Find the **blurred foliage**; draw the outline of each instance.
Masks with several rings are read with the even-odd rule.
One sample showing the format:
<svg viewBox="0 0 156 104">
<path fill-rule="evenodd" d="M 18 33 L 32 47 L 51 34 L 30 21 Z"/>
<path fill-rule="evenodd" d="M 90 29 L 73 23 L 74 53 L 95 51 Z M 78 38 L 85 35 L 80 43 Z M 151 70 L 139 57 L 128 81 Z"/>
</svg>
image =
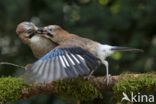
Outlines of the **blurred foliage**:
<svg viewBox="0 0 156 104">
<path fill-rule="evenodd" d="M 137 75 L 128 74 L 124 73 L 124 74 L 120 76 L 120 80 L 118 82 L 114 87 L 113 89 L 114 91 L 114 99 L 120 103 L 121 100 L 123 96 L 123 92 L 129 95 L 127 96 L 130 98 L 131 93 L 133 92 L 134 94 L 138 94 L 138 92 L 144 94 L 154 94 L 156 91 L 156 77 L 155 73 L 153 74 L 141 74 L 139 75 L 135 74 Z M 127 103 L 122 103 L 125 104 L 129 104 Z"/>
<path fill-rule="evenodd" d="M 156 28 L 155 30 L 156 24 L 156 1 L 154 0 L 7 0 L 3 1 L 1 0 L 0 3 L 0 57 L 0 61 L 6 61 L 15 63 L 23 65 L 34 62 L 36 59 L 34 58 L 30 49 L 20 41 L 15 32 L 17 26 L 20 22 L 25 21 L 30 21 L 34 22 L 37 26 L 43 26 L 51 24 L 56 24 L 60 25 L 67 30 L 71 32 L 94 40 L 106 44 L 124 46 L 139 48 L 143 49 L 145 53 L 116 53 L 115 55 L 108 59 L 110 63 L 110 74 L 118 74 L 124 71 L 141 72 L 146 72 L 156 70 Z M 0 66 L 0 76 L 16 75 L 21 73 L 22 71 L 21 69 L 17 70 L 17 68 L 6 66 Z M 103 66 L 96 72 L 105 74 L 104 66 Z"/>
</svg>

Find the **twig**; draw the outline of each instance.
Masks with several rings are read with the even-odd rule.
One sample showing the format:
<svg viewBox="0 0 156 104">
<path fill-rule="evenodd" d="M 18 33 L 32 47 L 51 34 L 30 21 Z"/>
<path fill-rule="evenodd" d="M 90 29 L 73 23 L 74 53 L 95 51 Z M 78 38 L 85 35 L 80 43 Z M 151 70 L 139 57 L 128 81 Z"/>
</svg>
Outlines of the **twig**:
<svg viewBox="0 0 156 104">
<path fill-rule="evenodd" d="M 16 67 L 22 68 L 25 69 L 25 67 L 23 66 L 12 63 L 6 62 L 0 62 L 0 65 L 10 65 Z"/>
</svg>

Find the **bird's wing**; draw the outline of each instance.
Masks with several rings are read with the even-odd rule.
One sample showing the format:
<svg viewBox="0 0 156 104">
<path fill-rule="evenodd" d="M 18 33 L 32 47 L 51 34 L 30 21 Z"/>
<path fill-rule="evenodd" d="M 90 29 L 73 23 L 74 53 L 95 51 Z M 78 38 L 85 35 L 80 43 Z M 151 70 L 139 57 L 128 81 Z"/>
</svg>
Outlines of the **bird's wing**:
<svg viewBox="0 0 156 104">
<path fill-rule="evenodd" d="M 90 71 L 94 69 L 95 70 L 99 64 L 99 60 L 90 53 L 87 51 L 79 47 L 69 47 L 65 48 L 57 47 L 41 58 L 36 62 L 34 63 L 30 69 L 27 69 L 27 71 L 32 75 L 31 79 L 30 77 L 28 78 L 30 82 L 35 80 L 35 82 L 40 83 L 45 83 L 49 82 L 66 78 L 71 78 L 75 77 L 89 74 Z"/>
</svg>

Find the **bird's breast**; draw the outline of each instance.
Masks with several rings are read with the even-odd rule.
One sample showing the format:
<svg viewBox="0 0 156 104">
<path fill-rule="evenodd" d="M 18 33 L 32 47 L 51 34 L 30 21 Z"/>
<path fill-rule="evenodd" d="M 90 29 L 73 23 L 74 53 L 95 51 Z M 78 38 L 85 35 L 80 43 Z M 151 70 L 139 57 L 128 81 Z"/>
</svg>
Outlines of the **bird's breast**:
<svg viewBox="0 0 156 104">
<path fill-rule="evenodd" d="M 35 56 L 35 57 L 39 58 L 43 56 L 49 52 L 51 50 L 56 47 L 56 44 L 48 39 L 47 39 L 43 37 L 36 36 L 32 37 L 30 41 L 31 41 L 30 48 L 31 46 L 32 51 Z"/>
</svg>

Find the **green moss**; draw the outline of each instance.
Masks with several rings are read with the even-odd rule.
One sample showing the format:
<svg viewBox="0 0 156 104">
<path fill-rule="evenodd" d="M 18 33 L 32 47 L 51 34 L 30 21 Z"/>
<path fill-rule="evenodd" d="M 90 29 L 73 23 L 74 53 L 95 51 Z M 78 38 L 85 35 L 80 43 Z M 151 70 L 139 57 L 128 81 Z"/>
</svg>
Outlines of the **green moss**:
<svg viewBox="0 0 156 104">
<path fill-rule="evenodd" d="M 53 93 L 55 93 L 57 95 L 67 99 L 77 99 L 85 101 L 86 100 L 92 100 L 96 98 L 100 97 L 103 95 L 93 86 L 89 81 L 85 80 L 82 78 L 77 78 L 73 79 L 66 79 L 61 81 L 57 81 L 53 83 L 55 87 L 54 88 Z M 125 74 L 125 73 L 122 75 L 120 75 L 119 82 L 114 85 L 113 90 L 114 94 L 114 98 L 118 101 L 120 101 L 123 96 L 122 95 L 123 92 L 127 93 L 125 94 L 130 94 L 131 92 L 136 93 L 140 92 L 151 93 L 156 92 L 156 75 L 154 74 L 143 74 L 139 75 L 131 74 Z M 0 103 L 4 103 L 9 101 L 9 102 L 17 100 L 20 98 L 22 89 L 27 88 L 34 88 L 33 86 L 29 86 L 25 84 L 23 80 L 20 78 L 12 77 L 8 77 L 6 78 L 0 78 Z"/>
<path fill-rule="evenodd" d="M 0 103 L 4 103 L 9 101 L 10 102 L 14 101 L 18 99 L 19 99 L 19 98 L 21 94 L 21 92 L 25 85 L 22 79 L 18 78 L 6 77 L 8 78 L 0 78 Z"/>
<path fill-rule="evenodd" d="M 61 96 L 66 99 L 67 98 L 77 99 L 85 101 L 83 100 L 92 100 L 98 97 L 101 97 L 102 96 L 100 92 L 89 82 L 88 81 L 81 78 L 76 78 L 74 79 L 70 79 L 59 81 L 55 84 L 57 84 L 56 93 L 60 96 Z"/>
<path fill-rule="evenodd" d="M 135 74 L 137 75 L 128 74 L 124 74 L 122 75 L 121 75 L 117 84 L 113 87 L 114 95 L 115 100 L 120 101 L 121 101 L 122 97 L 123 97 L 122 93 L 124 92 L 129 95 L 130 95 L 131 92 L 135 93 L 133 94 L 138 94 L 139 92 L 142 93 L 153 94 L 153 92 L 156 92 L 156 74 L 143 74 L 139 75 Z"/>
<path fill-rule="evenodd" d="M 82 78 L 77 78 L 75 79 L 67 79 L 60 81 L 56 81 L 55 84 L 55 88 L 56 90 L 54 91 L 56 94 L 57 95 L 64 98 L 75 99 L 86 100 L 90 100 L 98 97 L 102 95 L 101 94 L 91 83 L 86 80 L 85 80 Z M 34 86 L 30 86 L 26 85 L 22 79 L 20 78 L 12 77 L 8 77 L 6 78 L 0 78 L 0 103 L 10 102 L 15 101 L 19 99 L 20 99 L 22 89 L 27 88 L 29 88 L 31 91 L 31 88 L 35 88 Z"/>
</svg>

